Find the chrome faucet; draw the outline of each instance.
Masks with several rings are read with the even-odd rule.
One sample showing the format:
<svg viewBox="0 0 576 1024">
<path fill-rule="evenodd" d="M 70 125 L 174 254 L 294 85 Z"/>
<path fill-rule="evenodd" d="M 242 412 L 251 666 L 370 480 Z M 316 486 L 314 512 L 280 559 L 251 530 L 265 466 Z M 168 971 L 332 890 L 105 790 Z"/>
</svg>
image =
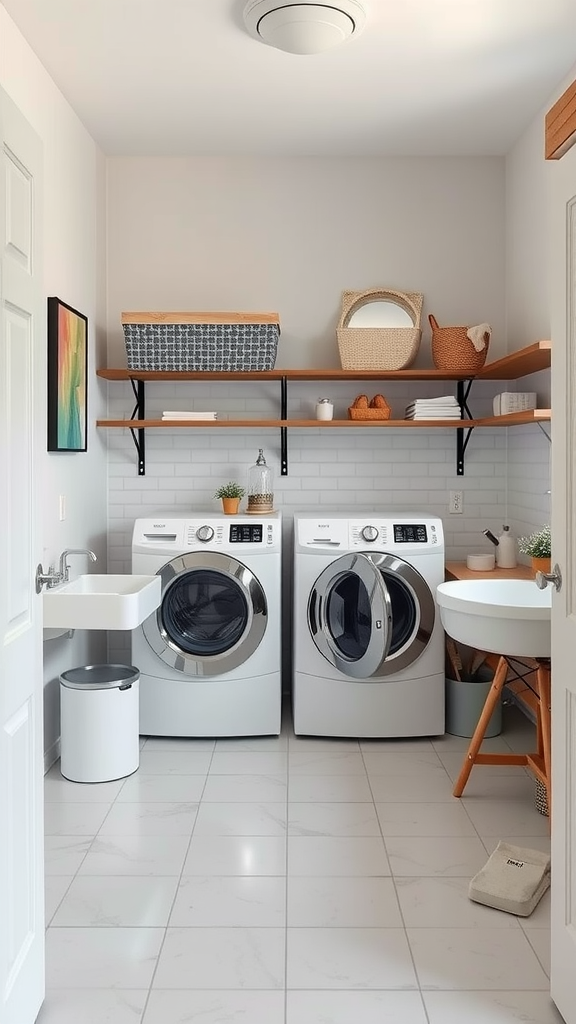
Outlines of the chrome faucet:
<svg viewBox="0 0 576 1024">
<path fill-rule="evenodd" d="M 59 570 L 60 582 L 69 582 L 69 566 L 67 562 L 67 557 L 70 555 L 83 554 L 88 556 L 92 562 L 97 562 L 97 555 L 92 551 L 88 549 L 65 549 L 60 556 L 59 563 Z"/>
</svg>

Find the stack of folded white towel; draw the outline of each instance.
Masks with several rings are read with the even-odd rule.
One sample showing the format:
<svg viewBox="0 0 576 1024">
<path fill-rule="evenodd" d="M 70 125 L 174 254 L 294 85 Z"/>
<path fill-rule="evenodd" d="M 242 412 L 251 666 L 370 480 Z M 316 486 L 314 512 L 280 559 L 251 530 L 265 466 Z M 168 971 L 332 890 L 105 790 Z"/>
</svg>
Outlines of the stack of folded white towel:
<svg viewBox="0 0 576 1024">
<path fill-rule="evenodd" d="M 163 411 L 162 416 L 162 420 L 192 421 L 196 420 L 216 420 L 218 416 L 217 412 L 213 411 L 183 411 Z"/>
<path fill-rule="evenodd" d="M 428 399 L 417 399 L 409 404 L 406 408 L 405 415 L 405 419 L 412 420 L 443 419 L 461 419 L 461 413 L 460 407 L 455 397 L 451 396 Z"/>
</svg>

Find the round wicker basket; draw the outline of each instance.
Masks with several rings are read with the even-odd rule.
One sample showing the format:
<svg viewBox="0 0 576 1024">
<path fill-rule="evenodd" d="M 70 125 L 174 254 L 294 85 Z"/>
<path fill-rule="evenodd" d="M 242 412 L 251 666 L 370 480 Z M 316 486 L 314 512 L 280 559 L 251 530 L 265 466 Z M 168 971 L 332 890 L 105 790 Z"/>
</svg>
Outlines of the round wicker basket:
<svg viewBox="0 0 576 1024">
<path fill-rule="evenodd" d="M 420 326 L 423 295 L 416 293 L 407 293 L 386 289 L 374 289 L 365 291 L 344 291 L 342 297 L 342 308 L 337 333 L 341 367 L 348 370 L 399 370 L 410 366 L 418 353 L 422 333 Z M 412 319 L 413 327 L 348 327 L 351 317 L 360 307 L 375 301 L 387 301 L 400 306 Z"/>
<path fill-rule="evenodd" d="M 434 316 L 430 314 L 428 318 L 432 331 L 431 349 L 434 366 L 438 369 L 446 371 L 475 374 L 481 370 L 486 360 L 490 337 L 489 333 L 485 333 L 485 347 L 479 353 L 467 336 L 468 326 L 452 326 L 440 327 Z"/>
</svg>

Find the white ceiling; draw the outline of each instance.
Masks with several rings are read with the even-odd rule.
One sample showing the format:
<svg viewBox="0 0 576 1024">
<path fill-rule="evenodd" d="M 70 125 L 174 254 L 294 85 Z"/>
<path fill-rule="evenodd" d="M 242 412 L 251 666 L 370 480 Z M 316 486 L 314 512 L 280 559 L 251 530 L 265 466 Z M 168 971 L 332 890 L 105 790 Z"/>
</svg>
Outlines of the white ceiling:
<svg viewBox="0 0 576 1024">
<path fill-rule="evenodd" d="M 246 0 L 0 0 L 102 150 L 109 155 L 230 155 L 311 156 L 496 155 L 507 151 L 576 63 L 576 0 L 366 0 L 367 19 L 362 33 L 331 52 L 312 56 L 298 56 L 273 49 L 252 38 L 245 29 L 242 15 Z"/>
</svg>

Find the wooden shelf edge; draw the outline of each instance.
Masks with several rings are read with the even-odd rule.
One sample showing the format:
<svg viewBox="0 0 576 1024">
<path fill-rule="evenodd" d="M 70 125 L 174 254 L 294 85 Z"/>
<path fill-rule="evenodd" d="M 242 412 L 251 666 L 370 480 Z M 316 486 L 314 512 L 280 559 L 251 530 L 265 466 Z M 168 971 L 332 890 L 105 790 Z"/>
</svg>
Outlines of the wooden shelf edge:
<svg viewBox="0 0 576 1024">
<path fill-rule="evenodd" d="M 478 373 L 476 379 L 481 380 L 497 380 L 516 379 L 551 367 L 551 340 L 541 340 L 531 345 L 511 353 L 491 363 L 486 364 L 482 370 Z"/>
<path fill-rule="evenodd" d="M 386 371 L 371 370 L 367 371 L 359 371 L 332 369 L 296 370 L 292 369 L 278 369 L 262 371 L 177 371 L 131 370 L 123 368 L 101 368 L 96 371 L 97 376 L 112 381 L 121 381 L 138 380 L 150 382 L 156 381 L 233 380 L 241 381 L 252 380 L 258 381 L 287 379 L 293 381 L 345 381 L 350 380 L 371 381 L 378 380 L 423 381 L 427 380 L 442 381 L 457 381 L 468 379 L 460 373 L 448 372 L 434 369 Z"/>
<path fill-rule="evenodd" d="M 97 427 L 122 427 L 134 429 L 155 428 L 216 428 L 237 427 L 256 428 L 261 427 L 316 428 L 323 430 L 332 428 L 419 429 L 470 429 L 474 427 L 509 427 L 515 425 L 551 421 L 551 410 L 530 410 L 525 412 L 509 414 L 505 416 L 476 419 L 454 419 L 408 420 L 404 419 L 372 420 L 335 419 L 330 421 L 320 421 L 313 419 L 260 419 L 200 420 L 126 419 L 110 420 L 100 419 L 95 422 Z"/>
<path fill-rule="evenodd" d="M 265 371 L 169 371 L 131 370 L 123 368 L 103 368 L 96 371 L 99 377 L 112 381 L 133 380 L 149 381 L 190 380 L 280 380 L 284 377 L 293 381 L 318 381 L 375 380 L 388 381 L 401 380 L 424 381 L 429 380 L 460 381 L 472 378 L 480 380 L 497 380 L 516 379 L 550 367 L 551 359 L 551 341 L 541 340 L 485 365 L 477 374 L 463 374 L 459 372 L 434 369 L 407 369 L 391 371 L 381 370 L 305 369 L 277 368 Z"/>
<path fill-rule="evenodd" d="M 508 414 L 503 416 L 482 418 L 474 421 L 476 426 L 502 426 L 506 427 L 521 424 L 526 424 L 540 422 L 546 422 L 551 420 L 551 409 L 535 409 L 522 412 Z"/>
<path fill-rule="evenodd" d="M 288 419 L 228 420 L 168 420 L 156 419 L 134 420 L 127 419 L 113 420 L 96 420 L 97 427 L 141 429 L 160 428 L 249 428 L 270 427 L 305 428 L 303 429 L 317 428 L 322 430 L 334 428 L 349 428 L 402 429 L 406 428 L 427 429 L 469 427 L 476 425 L 474 420 L 375 420 L 337 420 L 325 421 Z"/>
</svg>

